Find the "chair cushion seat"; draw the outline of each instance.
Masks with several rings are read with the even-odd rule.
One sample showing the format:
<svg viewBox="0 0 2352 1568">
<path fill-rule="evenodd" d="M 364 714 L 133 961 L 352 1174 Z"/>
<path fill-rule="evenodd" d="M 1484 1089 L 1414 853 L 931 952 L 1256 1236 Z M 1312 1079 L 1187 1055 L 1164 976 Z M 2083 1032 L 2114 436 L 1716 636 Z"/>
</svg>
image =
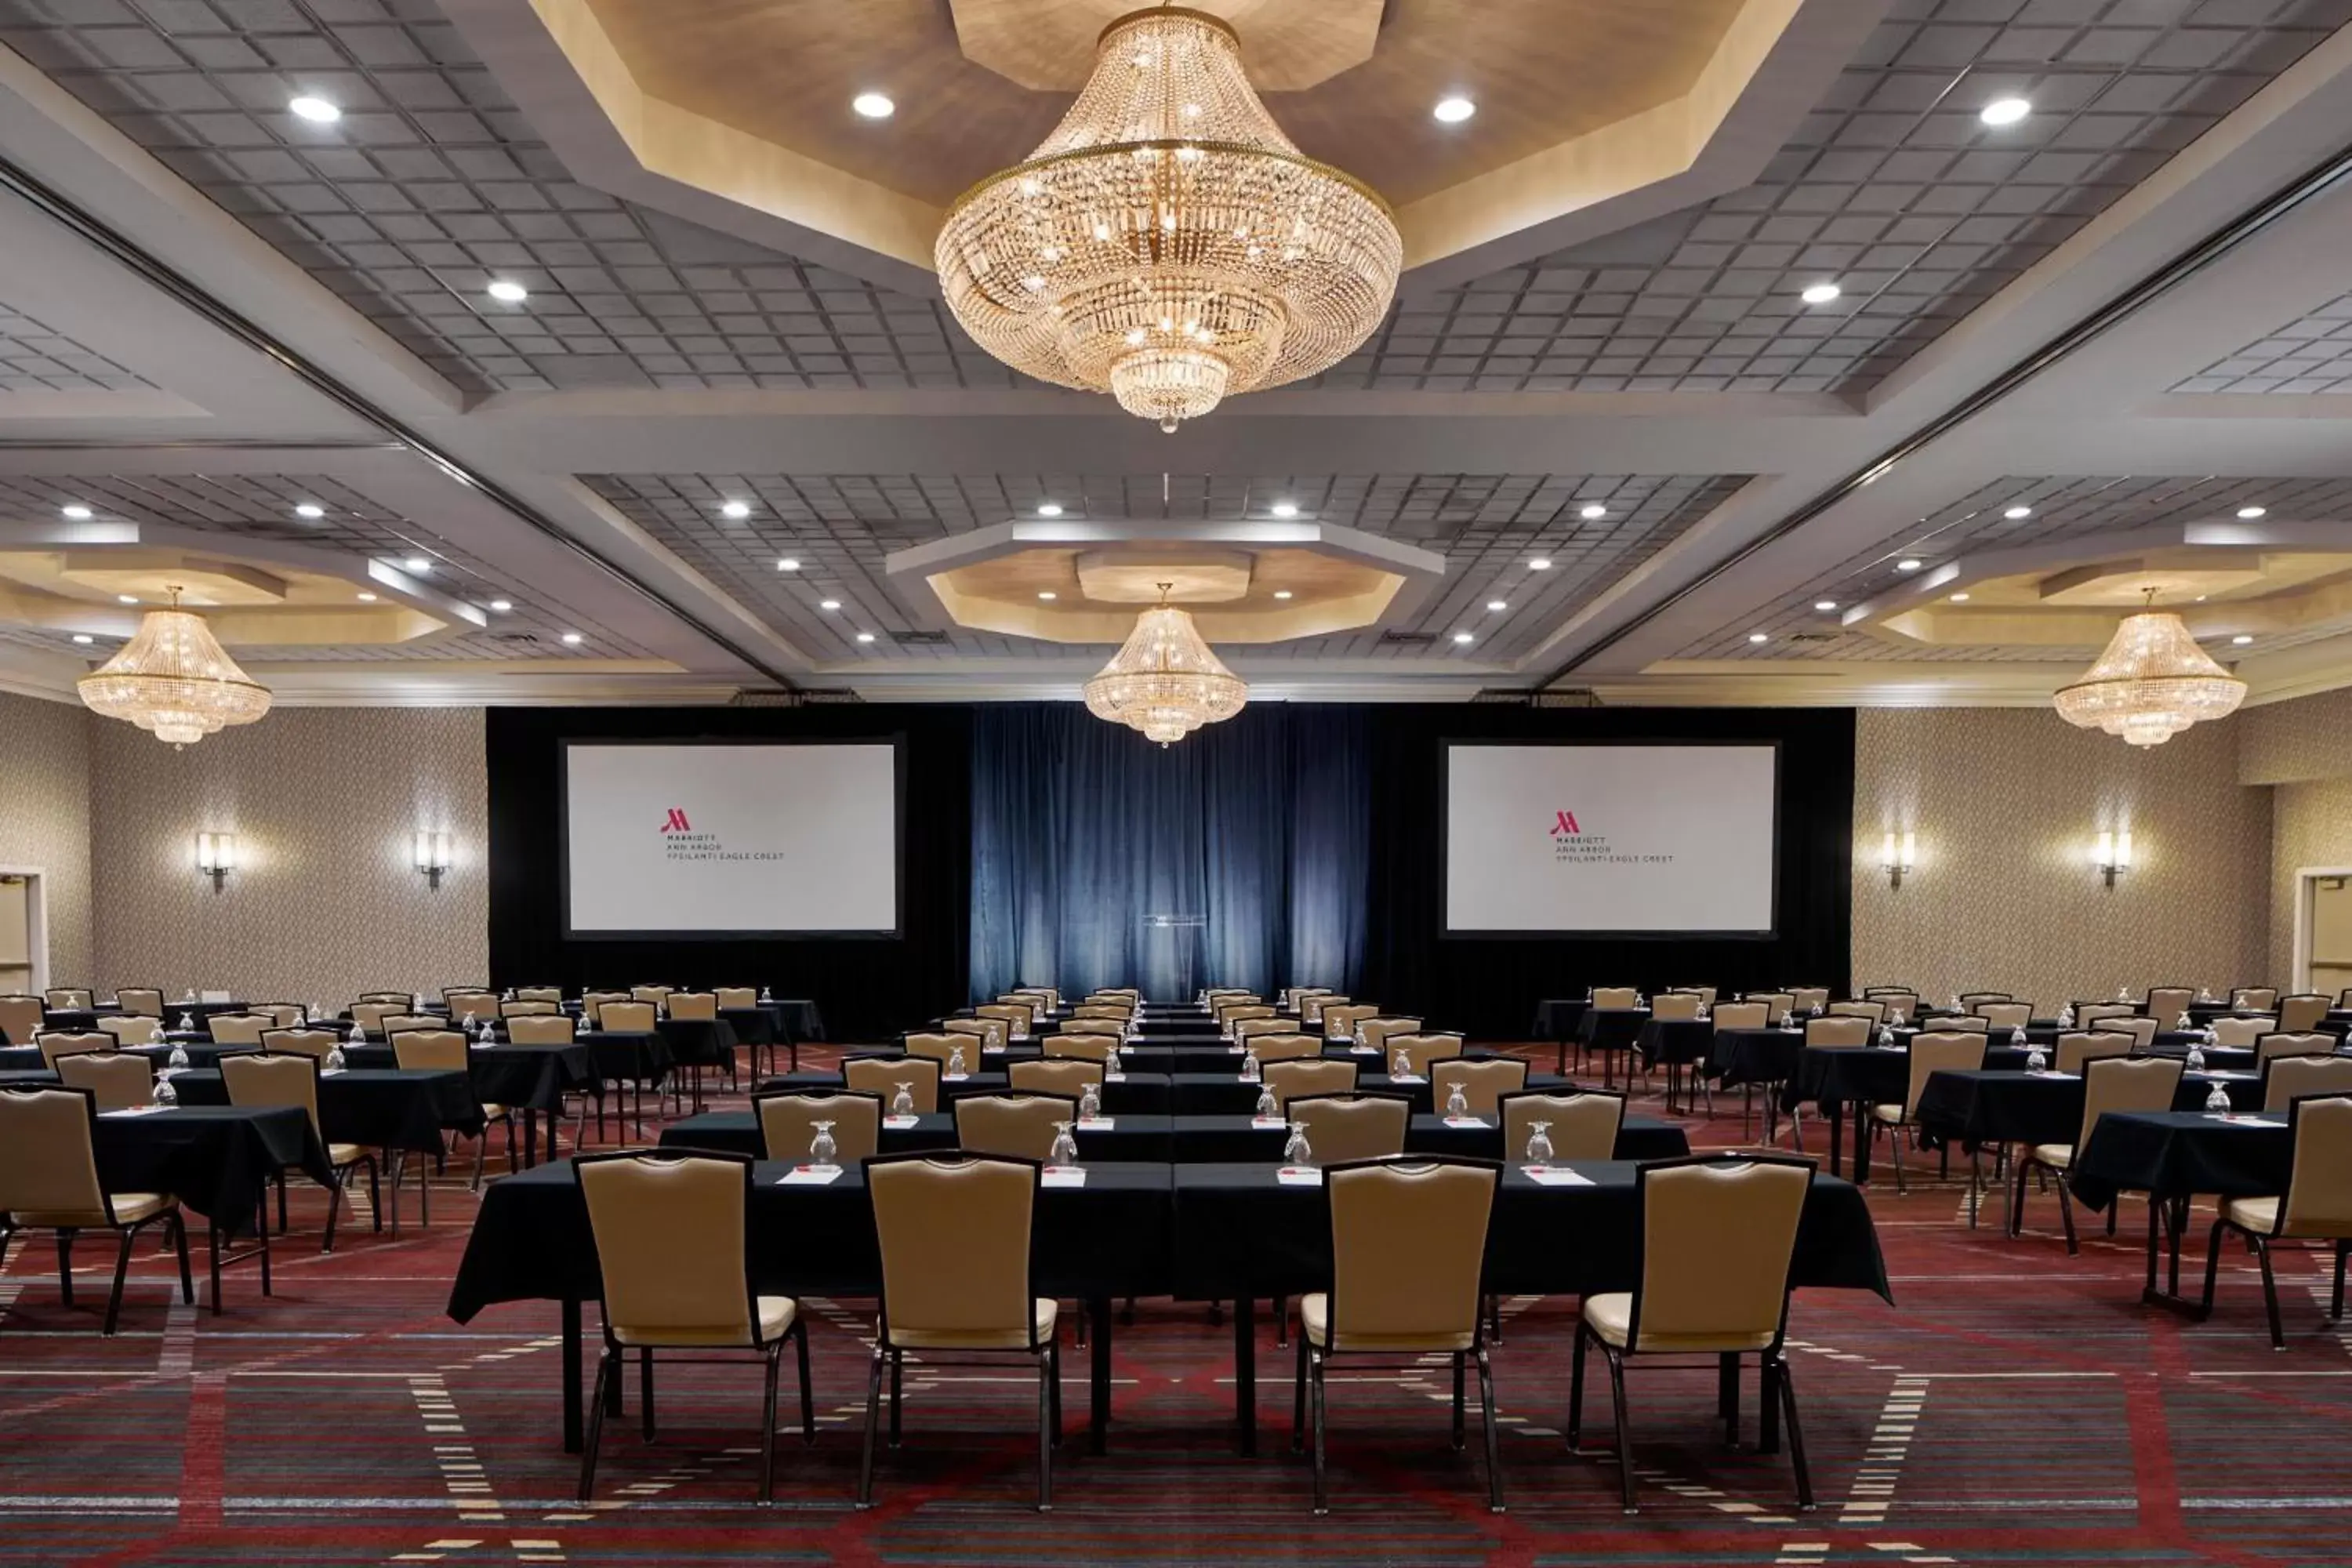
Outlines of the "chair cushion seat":
<svg viewBox="0 0 2352 1568">
<path fill-rule="evenodd" d="M 2074 1157 L 2074 1146 L 2059 1144 L 2032 1145 L 2030 1158 L 2035 1163 L 2059 1170 L 2070 1169 Z"/>
<path fill-rule="evenodd" d="M 16 1211 L 11 1215 L 18 1226 L 32 1228 L 105 1228 L 110 1224 L 103 1211 Z M 156 1216 L 173 1207 L 175 1200 L 168 1194 L 139 1193 L 111 1194 L 116 1224 L 128 1226 Z"/>
<path fill-rule="evenodd" d="M 485 1102 L 480 1109 L 486 1120 L 497 1120 L 509 1114 L 508 1109 L 501 1104 Z"/>
<path fill-rule="evenodd" d="M 624 1346 L 660 1348 L 718 1348 L 747 1345 L 740 1330 L 733 1326 L 651 1325 L 614 1324 L 612 1330 L 613 1339 Z M 752 1342 L 764 1347 L 789 1331 L 797 1316 L 797 1300 L 787 1297 L 762 1296 L 756 1298 L 757 1321 Z"/>
<path fill-rule="evenodd" d="M 327 1152 L 330 1164 L 338 1168 L 357 1163 L 369 1157 L 371 1152 L 363 1146 L 349 1143 L 330 1143 Z"/>
<path fill-rule="evenodd" d="M 897 1348 L 965 1351 L 1011 1351 L 1030 1349 L 1031 1340 L 1017 1330 L 957 1330 L 907 1328 L 886 1323 L 887 1343 Z M 1050 1299 L 1036 1299 L 1034 1303 L 1034 1335 L 1039 1343 L 1053 1339 L 1059 1308 L 1056 1301 Z"/>
<path fill-rule="evenodd" d="M 1776 1336 L 1771 1330 L 1753 1333 L 1666 1335 L 1645 1332 L 1637 1352 L 1654 1353 L 1728 1353 L 1769 1348 Z M 1583 1320 L 1604 1343 L 1622 1350 L 1627 1348 L 1634 1297 L 1629 1292 L 1600 1294 L 1584 1298 Z"/>
<path fill-rule="evenodd" d="M 1349 1334 L 1342 1344 L 1329 1343 L 1329 1299 L 1327 1293 L 1315 1293 L 1301 1298 L 1299 1305 L 1301 1327 L 1309 1343 L 1318 1347 L 1346 1352 L 1411 1353 L 1438 1353 L 1470 1350 L 1475 1346 L 1475 1330 L 1451 1333 L 1396 1335 Z"/>
<path fill-rule="evenodd" d="M 1900 1104 L 1877 1104 L 1870 1107 L 1870 1116 L 1875 1121 L 1889 1125 L 1899 1125 L 1905 1121 L 1905 1107 Z"/>
<path fill-rule="evenodd" d="M 2280 1199 L 2273 1195 L 2225 1200 L 2221 1205 L 2222 1218 L 2262 1236 L 2274 1233 L 2279 1217 Z"/>
</svg>

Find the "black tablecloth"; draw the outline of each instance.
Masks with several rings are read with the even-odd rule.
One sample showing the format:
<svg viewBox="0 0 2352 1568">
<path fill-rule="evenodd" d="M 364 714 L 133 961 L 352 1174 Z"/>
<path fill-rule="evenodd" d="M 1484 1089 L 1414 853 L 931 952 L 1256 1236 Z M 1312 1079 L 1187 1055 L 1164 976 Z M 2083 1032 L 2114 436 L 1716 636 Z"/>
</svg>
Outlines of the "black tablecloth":
<svg viewBox="0 0 2352 1568">
<path fill-rule="evenodd" d="M 199 1106 L 134 1115 L 108 1114 L 98 1117 L 95 1145 L 101 1181 L 110 1192 L 167 1193 L 226 1233 L 241 1231 L 252 1225 L 266 1184 L 281 1169 L 300 1169 L 325 1184 L 333 1181 L 323 1147 L 301 1108 Z"/>
<path fill-rule="evenodd" d="M 1555 998 L 1538 1001 L 1531 1030 L 1531 1039 L 1546 1041 L 1567 1041 L 1576 1037 L 1581 1018 L 1589 1005 L 1583 998 L 1561 999 Z"/>
<path fill-rule="evenodd" d="M 591 1030 L 575 1033 L 575 1040 L 590 1050 L 595 1084 L 600 1087 L 607 1081 L 646 1085 L 661 1081 L 675 1060 L 665 1035 L 657 1032 Z"/>
<path fill-rule="evenodd" d="M 2101 1117 L 2086 1147 L 2079 1152 L 2068 1182 L 2075 1195 L 2095 1208 L 2105 1208 L 2119 1192 L 2145 1191 L 2162 1198 L 2210 1194 L 2228 1197 L 2269 1195 L 2284 1193 L 2292 1160 L 2292 1137 L 2284 1116 L 2229 1122 L 2201 1112 L 2171 1111 L 2154 1113 L 2110 1113 Z"/>
<path fill-rule="evenodd" d="M 1918 1119 L 1927 1132 L 1982 1147 L 2001 1143 L 2074 1143 L 2080 1134 L 2084 1089 L 2081 1076 L 1989 1069 L 1939 1071 L 1930 1077 L 1918 1107 Z M 2236 1110 L 2258 1110 L 2263 1091 L 2258 1077 L 2253 1075 L 2185 1073 L 2175 1097 L 2176 1110 L 2200 1110 L 2214 1082 L 2221 1082 Z"/>
<path fill-rule="evenodd" d="M 1130 1073 L 1122 1078 L 1105 1082 L 1102 1099 L 1105 1110 L 1116 1116 L 1129 1114 L 1164 1116 L 1170 1114 L 1171 1081 L 1166 1075 Z M 841 1072 L 810 1069 L 781 1075 L 761 1081 L 760 1090 L 840 1090 L 845 1085 Z M 1010 1092 L 1009 1082 L 1002 1070 L 973 1073 L 960 1080 L 942 1080 L 940 1086 L 941 1100 L 947 1102 L 971 1094 L 1001 1094 Z"/>
<path fill-rule="evenodd" d="M 597 1081 L 593 1075 L 593 1056 L 589 1047 L 577 1041 L 571 1044 L 532 1045 L 500 1045 L 469 1049 L 470 1075 L 477 1097 L 484 1102 L 551 1113 L 560 1112 L 562 1093 L 570 1090 L 586 1091 Z M 394 1050 L 388 1044 L 343 1047 L 346 1065 L 353 1068 L 387 1068 L 396 1066 Z"/>
<path fill-rule="evenodd" d="M 723 1017 L 709 1019 L 685 1019 L 665 1016 L 656 1021 L 656 1028 L 676 1064 L 688 1067 L 731 1066 L 738 1042 L 731 1025 Z"/>
<path fill-rule="evenodd" d="M 1171 1121 L 1164 1115 L 1113 1115 L 1098 1124 L 1079 1123 L 1076 1129 L 1080 1163 L 1169 1163 L 1171 1158 Z M 671 1122 L 663 1129 L 660 1142 L 665 1147 L 695 1148 L 762 1155 L 755 1116 L 748 1111 L 701 1113 Z M 884 1153 L 958 1148 L 955 1116 L 942 1112 L 917 1118 L 913 1128 L 882 1127 L 879 1146 Z M 777 1158 L 805 1161 L 806 1151 L 775 1151 Z"/>
<path fill-rule="evenodd" d="M 484 1122 L 464 1074 L 442 1070 L 350 1069 L 320 1075 L 317 1083 L 320 1121 L 327 1142 L 399 1150 L 438 1151 L 444 1130 L 478 1134 Z M 192 1070 L 173 1075 L 172 1083 L 184 1106 L 229 1104 L 224 1079 L 218 1070 Z"/>
<path fill-rule="evenodd" d="M 1650 1018 L 1649 1008 L 1601 1008 L 1588 1006 L 1579 1018 L 1577 1038 L 1586 1049 L 1594 1051 L 1630 1050 L 1634 1047 L 1643 1026 Z"/>
<path fill-rule="evenodd" d="M 1706 1061 L 1715 1030 L 1711 1020 L 1661 1020 L 1653 1016 L 1643 1020 L 1636 1037 L 1636 1047 L 1645 1063 L 1653 1067 L 1670 1064 L 1688 1064 Z"/>
<path fill-rule="evenodd" d="M 1255 1110 L 1263 1085 L 1240 1079 L 1236 1068 L 1225 1072 L 1171 1075 L 1169 1110 L 1176 1116 L 1223 1115 L 1247 1115 Z M 1427 1114 L 1434 1109 L 1431 1084 L 1426 1079 L 1402 1083 L 1379 1072 L 1360 1069 L 1357 1083 L 1358 1091 L 1400 1094 L 1411 1100 L 1415 1114 Z M 1573 1088 L 1569 1080 L 1552 1073 L 1530 1072 L 1526 1087 L 1530 1090 L 1554 1091 Z M 1357 1059 L 1367 1068 L 1379 1059 L 1374 1055 Z"/>
</svg>

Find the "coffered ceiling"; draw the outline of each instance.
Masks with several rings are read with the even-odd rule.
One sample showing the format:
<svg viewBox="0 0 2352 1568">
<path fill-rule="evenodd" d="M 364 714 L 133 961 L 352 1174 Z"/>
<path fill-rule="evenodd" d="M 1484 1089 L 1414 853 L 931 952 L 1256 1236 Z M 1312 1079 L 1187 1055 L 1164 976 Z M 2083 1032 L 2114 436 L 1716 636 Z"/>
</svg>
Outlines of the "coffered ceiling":
<svg viewBox="0 0 2352 1568">
<path fill-rule="evenodd" d="M 886 696 L 1066 696 L 1105 656 L 1079 554 L 1190 549 L 1268 598 L 1287 569 L 1297 633 L 1225 647 L 1264 694 L 1381 700 L 1590 687 L 1610 701 L 2037 701 L 2092 656 L 2138 579 L 2177 587 L 2197 629 L 2266 697 L 2352 681 L 2352 457 L 2350 188 L 2310 177 L 2352 146 L 2352 0 L 1677 0 L 1654 6 L 1492 5 L 1449 35 L 1445 5 L 1225 0 L 1272 110 L 1305 149 L 1372 180 L 1426 236 L 1391 315 L 1365 345 L 1309 384 L 1239 399 L 1170 438 L 1090 398 L 1019 379 L 957 331 L 914 247 L 630 153 L 549 29 L 591 21 L 653 99 L 887 194 L 908 222 L 1034 144 L 1066 108 L 1108 0 L 877 0 L 871 5 L 698 0 L 0 0 L 0 557 L 105 549 L 209 565 L 385 595 L 377 633 L 234 649 L 288 701 L 707 701 L 782 686 Z M 58 621 L 1 560 L 0 685 L 55 694 L 131 621 Z M 1611 159 L 1581 196 L 1538 179 L 1556 153 L 1715 92 L 1706 126 L 1671 168 Z M 926 550 L 993 563 L 988 594 L 1055 593 L 1060 628 L 956 608 Z M 1479 205 L 1512 169 L 1534 195 L 1508 224 Z M 847 99 L 872 89 L 897 100 L 888 121 L 859 120 Z M 341 108 L 331 124 L 289 112 L 302 93 Z M 1350 578 L 1350 539 L 1395 557 Z M 1457 125 L 1429 113 L 1450 92 L 1479 106 Z M 2231 226 L 2287 190 L 2300 198 L 2241 233 Z M 2011 97 L 2032 110 L 1999 126 L 1979 111 Z"/>
</svg>

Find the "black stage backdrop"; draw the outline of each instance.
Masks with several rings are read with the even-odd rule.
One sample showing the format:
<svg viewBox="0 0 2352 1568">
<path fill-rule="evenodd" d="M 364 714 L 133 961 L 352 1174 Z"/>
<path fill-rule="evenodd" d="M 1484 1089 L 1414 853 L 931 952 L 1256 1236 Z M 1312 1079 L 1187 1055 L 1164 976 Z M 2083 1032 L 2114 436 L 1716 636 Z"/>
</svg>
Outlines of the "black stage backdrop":
<svg viewBox="0 0 2352 1568">
<path fill-rule="evenodd" d="M 768 984 L 778 997 L 814 997 L 834 1039 L 871 1040 L 964 1004 L 971 853 L 971 705 L 845 705 L 790 709 L 491 709 L 486 725 L 490 837 L 489 954 L 492 984 L 565 985 L 652 983 L 699 988 L 719 984 Z M 565 740 L 798 738 L 868 741 L 905 737 L 901 938 L 814 938 L 776 941 L 572 941 L 564 936 L 562 743 Z"/>
<path fill-rule="evenodd" d="M 1087 748 L 1057 744 L 1048 723 L 1021 746 L 975 746 L 981 707 L 847 705 L 791 710 L 491 710 L 487 725 L 491 837 L 490 953 L 493 984 L 762 984 L 820 1002 L 835 1039 L 874 1039 L 969 1001 L 975 974 L 973 919 L 1003 918 L 1003 867 L 975 889 L 975 799 L 987 802 L 992 837 L 1034 798 L 1039 847 L 1080 822 L 1156 806 L 1130 797 L 1073 815 L 1062 790 L 1119 788 L 1120 771 L 1083 766 Z M 1534 710 L 1486 705 L 1261 706 L 1244 725 L 1349 738 L 1329 764 L 1364 767 L 1370 785 L 1360 854 L 1367 868 L 1360 952 L 1336 974 L 1275 974 L 1265 983 L 1338 984 L 1392 1009 L 1483 1038 L 1522 1038 L 1538 998 L 1580 994 L 1589 984 L 1715 984 L 1727 988 L 1848 984 L 1854 718 L 1845 710 Z M 570 942 L 562 934 L 560 757 L 562 740 L 798 736 L 870 740 L 895 735 L 908 742 L 903 938 L 721 942 Z M 1519 739 L 1780 742 L 1777 935 L 1766 940 L 1444 938 L 1443 742 Z M 1234 913 L 1289 922 L 1289 900 L 1276 889 L 1297 870 L 1268 863 L 1266 898 L 1234 901 Z M 1040 855 L 1034 900 L 1050 901 L 1062 873 L 1045 857 L 1129 854 L 1108 842 Z M 1221 947 L 1287 951 L 1294 933 L 1223 933 Z M 1041 721 L 1010 710 L 992 721 L 1001 729 Z M 1124 900 L 1103 918 L 1126 923 L 1136 916 Z"/>
</svg>

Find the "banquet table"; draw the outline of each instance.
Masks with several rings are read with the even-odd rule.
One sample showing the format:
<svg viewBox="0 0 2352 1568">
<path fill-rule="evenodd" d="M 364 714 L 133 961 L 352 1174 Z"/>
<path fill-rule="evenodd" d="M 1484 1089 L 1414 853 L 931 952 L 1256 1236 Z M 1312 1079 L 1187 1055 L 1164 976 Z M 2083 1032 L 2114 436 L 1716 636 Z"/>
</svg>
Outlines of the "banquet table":
<svg viewBox="0 0 2352 1568">
<path fill-rule="evenodd" d="M 1166 1074 L 1129 1073 L 1119 1079 L 1106 1081 L 1102 1097 L 1105 1111 L 1114 1114 L 1168 1115 L 1171 1110 L 1171 1081 Z M 845 1084 L 840 1071 L 804 1069 L 765 1079 L 757 1086 L 760 1091 L 840 1091 Z M 958 1079 L 942 1078 L 939 1089 L 944 1102 L 973 1094 L 1000 1094 L 1011 1092 L 1008 1080 L 1003 1070 L 982 1070 Z"/>
<path fill-rule="evenodd" d="M 1131 1113 L 1075 1123 L 1074 1131 L 1082 1164 L 1141 1162 L 1166 1163 L 1171 1162 L 1171 1118 Z M 754 1114 L 749 1111 L 712 1111 L 685 1117 L 665 1125 L 659 1142 L 665 1148 L 690 1148 L 767 1157 Z M 959 1147 L 955 1116 L 950 1111 L 915 1117 L 911 1126 L 883 1125 L 878 1138 L 882 1154 L 929 1150 L 950 1151 Z M 776 1158 L 806 1160 L 806 1150 L 778 1151 Z"/>
<path fill-rule="evenodd" d="M 2084 1079 L 2080 1075 L 1990 1068 L 1980 1070 L 1943 1070 L 1931 1075 L 1922 1095 L 1916 1117 L 1927 1133 L 1981 1148 L 2000 1144 L 2074 1143 L 2080 1135 L 2084 1097 Z M 2259 1110 L 2263 1086 L 2255 1072 L 2184 1072 L 2173 1106 L 2178 1110 L 2200 1110 L 2213 1084 L 2221 1083 L 2237 1110 Z"/>
<path fill-rule="evenodd" d="M 476 1097 L 482 1102 L 500 1104 L 523 1114 L 525 1165 L 537 1161 L 537 1122 L 541 1112 L 548 1116 L 548 1158 L 555 1159 L 563 1092 L 592 1092 L 596 1083 L 592 1048 L 576 1040 L 571 1044 L 475 1046 L 468 1050 L 469 1074 Z M 398 1065 L 390 1045 L 345 1046 L 345 1064 L 352 1068 L 390 1068 Z"/>
<path fill-rule="evenodd" d="M 438 1152 L 445 1130 L 478 1136 L 484 1125 L 479 1107 L 464 1076 L 451 1070 L 351 1069 L 320 1073 L 318 1081 L 319 1119 L 325 1142 L 356 1144 L 371 1148 Z M 217 1070 L 193 1069 L 173 1074 L 171 1080 L 183 1106 L 227 1105 L 229 1100 L 223 1075 Z"/>
<path fill-rule="evenodd" d="M 1576 1037 L 1582 1016 L 1590 1004 L 1583 998 L 1550 998 L 1538 1001 L 1531 1027 L 1531 1038 L 1539 1041 L 1554 1041 L 1559 1047 L 1556 1071 L 1565 1073 L 1567 1067 L 1567 1045 Z"/>
<path fill-rule="evenodd" d="M 2293 1137 L 2286 1116 L 2176 1110 L 2165 1112 L 2111 1112 L 2102 1116 L 2068 1174 L 2073 1194 L 2094 1209 L 2106 1209 L 2125 1192 L 2147 1192 L 2150 1198 L 2143 1301 L 2194 1314 L 2200 1309 L 2178 1294 L 2181 1240 L 2191 1196 L 2205 1194 L 2225 1198 L 2273 1195 L 2284 1193 L 2293 1156 Z M 2169 1274 L 2165 1288 L 2158 1285 L 2159 1231 L 2169 1240 Z"/>
<path fill-rule="evenodd" d="M 1323 1185 L 1286 1185 L 1272 1163 L 1103 1163 L 1087 1165 L 1083 1186 L 1039 1190 L 1033 1241 L 1035 1274 L 1044 1294 L 1084 1300 L 1089 1318 L 1091 1445 L 1099 1453 L 1108 1436 L 1113 1297 L 1170 1294 L 1234 1301 L 1236 1436 L 1244 1454 L 1256 1447 L 1255 1300 L 1328 1287 L 1329 1221 Z M 572 1166 L 555 1161 L 489 1187 L 452 1289 L 448 1314 L 461 1324 L 496 1302 L 552 1300 L 560 1304 L 564 1439 L 575 1452 L 582 1437 L 582 1303 L 599 1295 L 594 1250 Z M 1496 1292 L 1563 1294 L 1630 1288 L 1638 1281 L 1640 1222 L 1636 1163 L 1609 1162 L 1573 1165 L 1578 1184 L 1542 1186 L 1514 1166 L 1502 1173 L 1488 1231 L 1484 1288 Z M 753 1289 L 760 1293 L 871 1298 L 880 1286 L 872 1216 L 861 1171 L 850 1168 L 826 1185 L 781 1185 L 787 1164 L 755 1165 L 746 1245 Z M 1868 1289 L 1892 1300 L 1875 1233 L 1858 1190 L 1832 1177 L 1816 1176 L 1800 1224 L 1791 1285 Z"/>
<path fill-rule="evenodd" d="M 1604 1085 L 1613 1085 L 1614 1053 L 1630 1053 L 1637 1047 L 1642 1029 L 1651 1017 L 1650 1008 L 1604 1008 L 1587 1006 L 1578 1021 L 1577 1041 L 1581 1050 L 1601 1056 Z M 1565 1070 L 1563 1045 L 1561 1070 Z"/>
</svg>

